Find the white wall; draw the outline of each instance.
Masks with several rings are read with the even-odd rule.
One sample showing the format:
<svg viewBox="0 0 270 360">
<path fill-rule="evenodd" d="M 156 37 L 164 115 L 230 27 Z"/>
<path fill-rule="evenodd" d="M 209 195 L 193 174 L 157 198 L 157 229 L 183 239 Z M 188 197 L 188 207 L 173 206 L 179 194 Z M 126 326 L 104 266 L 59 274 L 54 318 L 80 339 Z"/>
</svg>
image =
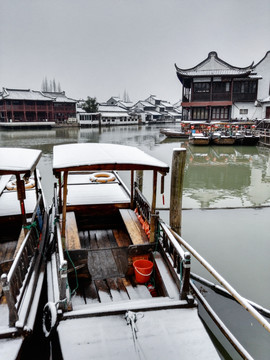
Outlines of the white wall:
<svg viewBox="0 0 270 360">
<path fill-rule="evenodd" d="M 252 103 L 248 102 L 237 102 L 232 105 L 232 111 L 231 118 L 233 119 L 237 118 L 238 120 L 242 119 L 243 120 L 249 120 L 262 119 L 262 108 L 261 106 L 255 107 L 253 101 Z M 246 109 L 247 110 L 247 114 L 240 114 L 240 110 L 242 109 Z"/>
<path fill-rule="evenodd" d="M 257 75 L 261 75 L 263 78 L 258 81 L 258 94 L 257 99 L 262 100 L 269 96 L 270 78 L 270 51 L 268 51 L 262 61 L 257 65 L 255 69 L 256 69 Z"/>
</svg>

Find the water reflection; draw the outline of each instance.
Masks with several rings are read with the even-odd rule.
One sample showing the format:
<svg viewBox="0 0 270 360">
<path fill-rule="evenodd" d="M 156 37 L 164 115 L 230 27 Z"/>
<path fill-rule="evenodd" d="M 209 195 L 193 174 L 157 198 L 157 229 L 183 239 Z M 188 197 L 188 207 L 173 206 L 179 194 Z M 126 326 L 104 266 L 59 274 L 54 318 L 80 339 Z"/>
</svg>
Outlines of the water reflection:
<svg viewBox="0 0 270 360">
<path fill-rule="evenodd" d="M 58 144 L 82 142 L 92 142 L 113 143 L 136 146 L 170 165 L 173 149 L 180 146 L 187 149 L 186 167 L 185 171 L 183 203 L 183 208 L 203 208 L 242 207 L 270 205 L 270 182 L 269 149 L 260 147 L 228 146 L 212 146 L 202 147 L 189 145 L 187 141 L 180 141 L 176 139 L 168 139 L 159 133 L 159 126 L 121 126 L 117 127 L 89 128 L 80 129 L 76 128 L 53 129 L 49 130 L 5 131 L 0 131 L 0 146 L 16 146 L 42 149 L 43 155 L 40 167 L 42 172 L 45 191 L 49 193 L 50 199 L 52 195 L 48 189 L 52 189 L 53 178 L 51 170 L 53 146 Z M 167 208 L 170 191 L 170 173 L 166 181 L 166 204 Z M 162 207 L 161 197 L 157 197 L 158 206 Z M 151 195 L 151 184 L 149 188 L 145 184 L 147 192 Z"/>
</svg>

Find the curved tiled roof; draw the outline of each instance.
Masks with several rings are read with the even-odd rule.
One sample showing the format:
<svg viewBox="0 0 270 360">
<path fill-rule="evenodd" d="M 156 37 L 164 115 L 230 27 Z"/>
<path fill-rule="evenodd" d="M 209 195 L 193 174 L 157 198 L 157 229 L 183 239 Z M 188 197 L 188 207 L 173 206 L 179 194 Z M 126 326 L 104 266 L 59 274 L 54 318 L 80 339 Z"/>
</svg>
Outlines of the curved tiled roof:
<svg viewBox="0 0 270 360">
<path fill-rule="evenodd" d="M 28 89 L 25 90 L 21 89 L 13 89 L 3 88 L 3 90 L 0 94 L 0 95 L 3 99 L 20 100 L 28 100 L 37 101 L 35 100 L 42 101 L 52 101 L 54 100 L 50 97 L 45 95 L 40 91 L 35 91 Z"/>
<path fill-rule="evenodd" d="M 191 68 L 187 69 L 181 69 L 175 64 L 177 75 L 181 78 L 197 76 L 241 76 L 250 74 L 253 68 L 253 62 L 250 66 L 242 68 L 233 66 L 222 60 L 218 56 L 216 52 L 213 51 L 209 53 L 207 58 L 197 65 Z"/>
</svg>

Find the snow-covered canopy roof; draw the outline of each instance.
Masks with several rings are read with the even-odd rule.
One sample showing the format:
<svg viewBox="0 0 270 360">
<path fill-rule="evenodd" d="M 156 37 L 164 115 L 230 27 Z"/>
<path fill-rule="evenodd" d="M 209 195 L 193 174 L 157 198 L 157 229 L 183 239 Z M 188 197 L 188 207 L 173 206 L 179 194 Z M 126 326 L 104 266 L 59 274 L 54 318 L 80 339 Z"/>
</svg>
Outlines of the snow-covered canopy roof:
<svg viewBox="0 0 270 360">
<path fill-rule="evenodd" d="M 82 143 L 78 144 L 71 144 L 54 146 L 53 153 L 53 170 L 55 174 L 58 172 L 68 170 L 68 171 L 89 170 L 156 170 L 162 173 L 167 173 L 169 169 L 168 165 L 145 153 L 141 150 L 135 147 L 113 144 L 91 143 Z"/>
<path fill-rule="evenodd" d="M 0 175 L 9 174 L 24 174 L 28 172 L 32 173 L 32 172 L 36 167 L 39 160 L 41 156 L 41 152 L 40 150 L 20 148 L 0 148 Z"/>
</svg>

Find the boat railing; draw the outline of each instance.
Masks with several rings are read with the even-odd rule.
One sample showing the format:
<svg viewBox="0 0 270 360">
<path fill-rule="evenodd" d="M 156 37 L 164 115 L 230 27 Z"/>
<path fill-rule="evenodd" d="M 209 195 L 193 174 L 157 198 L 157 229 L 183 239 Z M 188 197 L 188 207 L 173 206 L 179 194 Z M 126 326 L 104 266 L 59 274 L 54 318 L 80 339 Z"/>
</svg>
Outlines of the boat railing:
<svg viewBox="0 0 270 360">
<path fill-rule="evenodd" d="M 185 249 L 189 251 L 190 254 L 195 257 L 213 277 L 232 295 L 234 299 L 248 311 L 269 333 L 270 331 L 270 323 L 252 306 L 248 300 L 243 297 L 223 278 L 208 262 L 179 235 L 170 228 L 170 232 L 174 235 L 174 237 Z"/>
<path fill-rule="evenodd" d="M 137 186 L 135 186 L 134 197 L 134 202 L 135 206 L 139 211 L 140 214 L 149 224 L 151 220 L 151 208 L 149 203 Z"/>
<path fill-rule="evenodd" d="M 44 207 L 43 197 L 41 193 L 39 193 L 37 203 L 30 222 L 25 228 L 28 231 L 16 255 L 8 274 L 4 273 L 1 277 L 2 286 L 6 299 L 9 311 L 9 326 L 12 327 L 16 326 L 16 321 L 18 327 L 23 327 L 31 304 L 31 295 L 26 297 L 26 293 L 29 288 L 29 284 L 39 250 L 40 238 L 43 226 L 43 214 L 45 210 Z M 32 286 L 33 292 L 36 286 Z M 26 307 L 22 312 L 24 306 Z"/>
<path fill-rule="evenodd" d="M 172 270 L 172 274 L 179 289 L 180 293 L 180 300 L 186 300 L 191 301 L 191 298 L 189 294 L 190 272 L 191 262 L 191 258 L 190 253 L 186 251 L 182 248 L 177 240 L 170 230 L 169 226 L 165 224 L 162 220 L 159 220 L 159 241 L 161 245 L 162 249 L 165 254 L 164 258 L 167 262 L 169 266 Z"/>
<path fill-rule="evenodd" d="M 67 297 L 67 273 L 68 267 L 67 260 L 65 260 L 64 254 L 63 243 L 61 233 L 60 221 L 59 212 L 57 192 L 57 188 L 55 184 L 54 204 L 55 210 L 55 217 L 54 221 L 55 225 L 55 240 L 56 252 L 58 255 L 56 258 L 58 272 L 57 274 L 59 293 L 59 299 L 55 299 L 60 309 L 65 310 L 68 306 L 69 300 Z"/>
</svg>

